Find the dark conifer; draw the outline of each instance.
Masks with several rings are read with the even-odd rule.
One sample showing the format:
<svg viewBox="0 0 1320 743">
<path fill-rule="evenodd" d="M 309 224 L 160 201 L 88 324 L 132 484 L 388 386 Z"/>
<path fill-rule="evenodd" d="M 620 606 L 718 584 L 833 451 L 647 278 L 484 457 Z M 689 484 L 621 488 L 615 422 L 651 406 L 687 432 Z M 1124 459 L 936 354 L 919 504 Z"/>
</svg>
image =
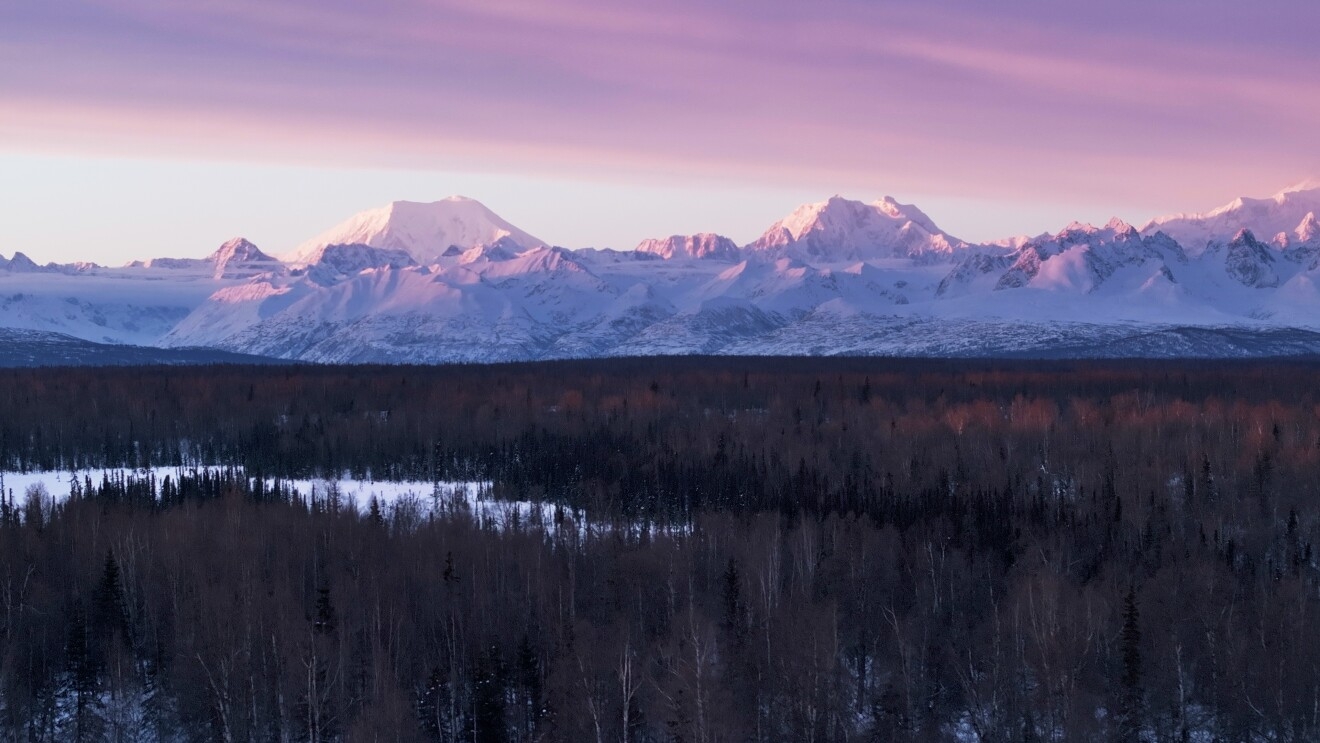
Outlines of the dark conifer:
<svg viewBox="0 0 1320 743">
<path fill-rule="evenodd" d="M 1139 743 L 1142 739 L 1142 733 L 1145 721 L 1141 640 L 1138 605 L 1134 588 L 1130 588 L 1123 602 L 1123 624 L 1120 636 L 1120 644 L 1122 671 L 1120 678 L 1120 695 L 1117 707 L 1116 724 L 1116 740 L 1120 743 Z"/>
</svg>

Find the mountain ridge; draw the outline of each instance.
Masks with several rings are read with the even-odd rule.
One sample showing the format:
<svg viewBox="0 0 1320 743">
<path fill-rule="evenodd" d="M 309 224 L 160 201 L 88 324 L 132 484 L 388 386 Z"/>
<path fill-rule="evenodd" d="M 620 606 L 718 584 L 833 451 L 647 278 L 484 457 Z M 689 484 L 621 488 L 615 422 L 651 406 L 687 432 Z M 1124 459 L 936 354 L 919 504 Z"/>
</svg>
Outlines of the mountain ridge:
<svg viewBox="0 0 1320 743">
<path fill-rule="evenodd" d="M 943 231 L 923 210 L 887 196 L 867 203 L 838 196 L 798 207 L 743 247 L 718 234 L 675 235 L 643 241 L 634 251 L 567 249 L 539 241 L 472 199 L 454 197 L 436 202 L 399 202 L 355 215 L 302 246 L 300 262 L 279 262 L 242 237 L 228 241 L 205 259 L 156 259 L 113 270 L 91 265 L 41 267 L 20 254 L 0 263 L 0 326 L 65 333 L 92 341 L 173 347 L 201 347 L 305 361 L 430 363 L 673 353 L 965 355 L 1079 353 L 1125 348 L 1159 356 L 1159 338 L 1177 350 L 1211 353 L 1218 342 L 1226 356 L 1311 347 L 1310 333 L 1320 333 L 1320 189 L 1293 188 L 1268 199 L 1238 199 L 1206 213 L 1158 218 L 1139 229 L 1116 217 L 1100 227 L 1074 222 L 1055 233 L 982 244 L 968 243 Z M 373 241 L 325 242 L 330 234 Z M 1173 236 L 1193 234 L 1191 249 Z M 1244 342 L 1254 334 L 1274 341 Z"/>
</svg>

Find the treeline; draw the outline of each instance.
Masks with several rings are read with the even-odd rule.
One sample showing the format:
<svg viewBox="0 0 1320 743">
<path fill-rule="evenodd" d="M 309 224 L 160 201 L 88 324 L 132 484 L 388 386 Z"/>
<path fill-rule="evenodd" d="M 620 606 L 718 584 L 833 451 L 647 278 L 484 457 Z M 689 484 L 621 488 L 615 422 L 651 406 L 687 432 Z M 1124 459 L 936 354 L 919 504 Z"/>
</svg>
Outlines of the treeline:
<svg viewBox="0 0 1320 743">
<path fill-rule="evenodd" d="M 0 729 L 11 740 L 811 740 L 1310 740 L 1320 738 L 1320 579 L 1314 547 L 1320 522 L 1320 365 L 1116 363 L 1042 365 L 864 360 L 675 359 L 461 368 L 145 369 L 0 373 L 0 456 L 10 467 L 226 464 L 244 469 L 198 481 L 84 480 L 63 503 L 19 493 L 0 502 Z M 490 479 L 501 497 L 573 503 L 610 527 L 587 532 L 570 526 L 481 529 L 458 513 L 304 500 L 247 475 L 287 476 L 336 471 L 422 479 Z"/>
<path fill-rule="evenodd" d="M 529 436 L 562 436 L 597 454 L 596 436 L 628 437 L 661 449 L 691 448 L 714 454 L 722 435 L 726 444 L 771 445 L 795 466 L 798 458 L 782 449 L 811 450 L 862 448 L 897 433 L 899 443 L 923 431 L 897 425 L 937 414 L 946 418 L 926 423 L 959 430 L 1009 419 L 1000 408 L 1016 404 L 1015 422 L 1058 414 L 1089 427 L 1090 408 L 1070 409 L 1070 401 L 1114 401 L 1103 423 L 1128 423 L 1132 414 L 1178 414 L 1168 404 L 1207 402 L 1219 416 L 1282 401 L 1295 413 L 1316 397 L 1315 366 L 1299 362 L 1271 365 L 1253 362 L 1009 362 L 924 360 L 675 358 L 577 361 L 487 366 L 403 367 L 187 367 L 0 370 L 0 468 L 15 470 L 128 466 L 239 465 L 274 476 L 299 477 L 338 472 L 424 480 L 437 474 L 460 480 L 466 467 L 517 467 L 501 450 Z"/>
</svg>

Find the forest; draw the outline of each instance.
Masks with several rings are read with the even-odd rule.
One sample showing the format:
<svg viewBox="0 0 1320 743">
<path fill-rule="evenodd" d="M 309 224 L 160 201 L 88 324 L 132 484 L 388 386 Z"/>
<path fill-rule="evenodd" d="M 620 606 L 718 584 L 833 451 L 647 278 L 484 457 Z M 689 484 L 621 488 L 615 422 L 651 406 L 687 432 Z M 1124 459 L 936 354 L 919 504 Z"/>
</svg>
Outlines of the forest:
<svg viewBox="0 0 1320 743">
<path fill-rule="evenodd" d="M 1320 741 L 1320 361 L 1145 361 L 1067 362 L 682 357 L 443 367 L 175 367 L 0 370 L 0 473 L 126 468 L 142 475 L 67 479 L 68 493 L 0 487 L 0 741 L 595 741 L 704 743 L 754 741 Z M 565 505 L 553 521 L 486 524 L 423 499 L 366 504 L 292 491 L 281 480 L 343 474 L 380 479 L 490 482 L 489 498 Z"/>
</svg>

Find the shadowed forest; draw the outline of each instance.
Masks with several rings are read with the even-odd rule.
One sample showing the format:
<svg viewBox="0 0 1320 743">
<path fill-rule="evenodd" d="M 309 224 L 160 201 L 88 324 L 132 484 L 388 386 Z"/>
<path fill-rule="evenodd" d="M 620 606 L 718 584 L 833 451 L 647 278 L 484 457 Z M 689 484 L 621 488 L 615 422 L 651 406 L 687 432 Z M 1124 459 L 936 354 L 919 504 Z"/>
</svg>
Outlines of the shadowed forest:
<svg viewBox="0 0 1320 743">
<path fill-rule="evenodd" d="M 1320 380 L 1320 362 L 1033 362 L 682 358 L 449 367 L 217 367 L 0 371 L 0 472 L 172 466 L 178 475 L 73 480 L 67 493 L 0 491 L 0 740 L 25 741 L 1124 741 L 1301 741 L 1320 739 Z M 590 522 L 484 524 L 421 500 L 369 504 L 292 494 L 278 480 L 342 474 L 381 479 L 490 482 L 491 498 L 556 503 L 590 514 Z"/>
</svg>

